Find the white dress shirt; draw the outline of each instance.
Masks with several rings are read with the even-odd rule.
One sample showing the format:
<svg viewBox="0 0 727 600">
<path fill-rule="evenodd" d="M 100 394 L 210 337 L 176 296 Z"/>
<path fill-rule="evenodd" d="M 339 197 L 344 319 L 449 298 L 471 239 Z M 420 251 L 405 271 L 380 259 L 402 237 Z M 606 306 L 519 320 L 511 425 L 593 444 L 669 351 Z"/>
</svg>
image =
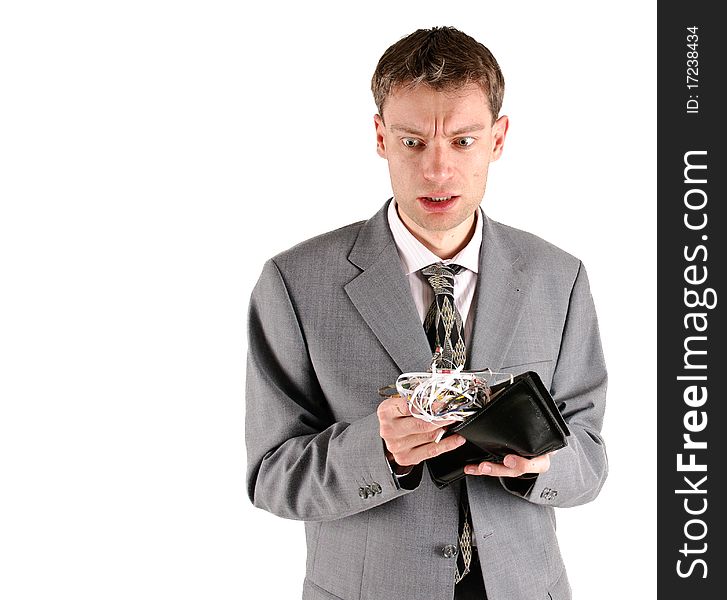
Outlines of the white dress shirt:
<svg viewBox="0 0 727 600">
<path fill-rule="evenodd" d="M 443 260 L 423 245 L 406 227 L 399 217 L 395 201 L 391 201 L 388 208 L 388 222 L 404 269 L 422 325 L 427 312 L 434 299 L 434 291 L 420 270 L 433 263 L 456 264 L 465 267 L 455 277 L 454 295 L 455 303 L 465 324 L 464 331 L 465 343 L 470 344 L 474 315 L 470 315 L 470 309 L 476 288 L 480 250 L 482 239 L 482 218 L 479 210 L 475 213 L 476 223 L 474 234 L 466 246 L 454 258 Z"/>
</svg>

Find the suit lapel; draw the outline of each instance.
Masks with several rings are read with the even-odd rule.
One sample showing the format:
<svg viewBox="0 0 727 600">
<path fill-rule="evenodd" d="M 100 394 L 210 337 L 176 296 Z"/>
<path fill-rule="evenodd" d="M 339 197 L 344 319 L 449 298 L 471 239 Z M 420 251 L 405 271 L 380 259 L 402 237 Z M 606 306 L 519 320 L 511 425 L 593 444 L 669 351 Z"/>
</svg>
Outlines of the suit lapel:
<svg viewBox="0 0 727 600">
<path fill-rule="evenodd" d="M 388 201 L 381 210 L 364 225 L 348 259 L 364 271 L 345 286 L 345 290 L 357 310 L 402 372 L 426 370 L 430 363 L 432 354 L 406 279 L 386 217 Z"/>
<path fill-rule="evenodd" d="M 468 368 L 480 369 L 485 368 L 499 369 L 510 347 L 522 313 L 521 310 L 527 282 L 522 271 L 524 259 L 503 226 L 492 221 L 481 212 L 483 219 L 483 238 L 480 252 L 479 277 L 476 293 L 471 310 L 475 310 L 472 337 L 468 345 Z"/>
</svg>

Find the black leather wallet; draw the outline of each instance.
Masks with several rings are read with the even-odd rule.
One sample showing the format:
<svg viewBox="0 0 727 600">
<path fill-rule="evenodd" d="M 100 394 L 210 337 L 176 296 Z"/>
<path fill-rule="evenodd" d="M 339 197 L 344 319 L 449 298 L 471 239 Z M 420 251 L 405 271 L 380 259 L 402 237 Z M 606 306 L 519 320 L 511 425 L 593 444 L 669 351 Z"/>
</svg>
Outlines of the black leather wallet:
<svg viewBox="0 0 727 600">
<path fill-rule="evenodd" d="M 444 437 L 457 432 L 468 440 L 461 446 L 452 451 L 444 453 L 426 461 L 432 480 L 441 489 L 464 476 L 464 467 L 469 464 L 477 464 L 484 461 L 501 463 L 507 454 L 516 454 L 528 458 L 532 458 L 566 446 L 569 430 L 553 399 L 536 372 L 529 371 L 492 387 L 490 398 L 483 408 L 462 422 L 450 427 Z"/>
</svg>

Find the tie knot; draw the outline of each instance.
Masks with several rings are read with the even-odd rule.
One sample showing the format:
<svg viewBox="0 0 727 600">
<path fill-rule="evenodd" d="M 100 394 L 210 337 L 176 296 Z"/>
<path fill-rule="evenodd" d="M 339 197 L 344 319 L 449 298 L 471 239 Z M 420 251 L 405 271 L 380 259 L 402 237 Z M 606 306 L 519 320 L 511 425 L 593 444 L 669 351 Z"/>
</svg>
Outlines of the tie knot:
<svg viewBox="0 0 727 600">
<path fill-rule="evenodd" d="M 453 294 L 455 275 L 459 273 L 464 267 L 456 264 L 451 264 L 447 265 L 441 263 L 434 263 L 423 268 L 421 272 L 425 277 L 437 295 L 444 294 Z"/>
</svg>

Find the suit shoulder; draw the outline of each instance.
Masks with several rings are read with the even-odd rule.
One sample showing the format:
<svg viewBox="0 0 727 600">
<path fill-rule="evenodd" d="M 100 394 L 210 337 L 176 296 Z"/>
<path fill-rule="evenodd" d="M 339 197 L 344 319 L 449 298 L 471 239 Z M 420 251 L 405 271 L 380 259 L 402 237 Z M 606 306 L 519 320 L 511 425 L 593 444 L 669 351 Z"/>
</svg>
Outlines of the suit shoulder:
<svg viewBox="0 0 727 600">
<path fill-rule="evenodd" d="M 532 233 L 494 221 L 493 225 L 500 229 L 503 234 L 510 238 L 529 262 L 567 265 L 573 267 L 580 265 L 580 260 L 571 254 L 548 241 Z"/>
<path fill-rule="evenodd" d="M 362 228 L 366 221 L 359 221 L 325 233 L 317 235 L 301 242 L 276 255 L 271 259 L 281 270 L 294 269 L 305 265 L 326 264 L 333 262 L 347 261 L 348 256 Z"/>
</svg>

